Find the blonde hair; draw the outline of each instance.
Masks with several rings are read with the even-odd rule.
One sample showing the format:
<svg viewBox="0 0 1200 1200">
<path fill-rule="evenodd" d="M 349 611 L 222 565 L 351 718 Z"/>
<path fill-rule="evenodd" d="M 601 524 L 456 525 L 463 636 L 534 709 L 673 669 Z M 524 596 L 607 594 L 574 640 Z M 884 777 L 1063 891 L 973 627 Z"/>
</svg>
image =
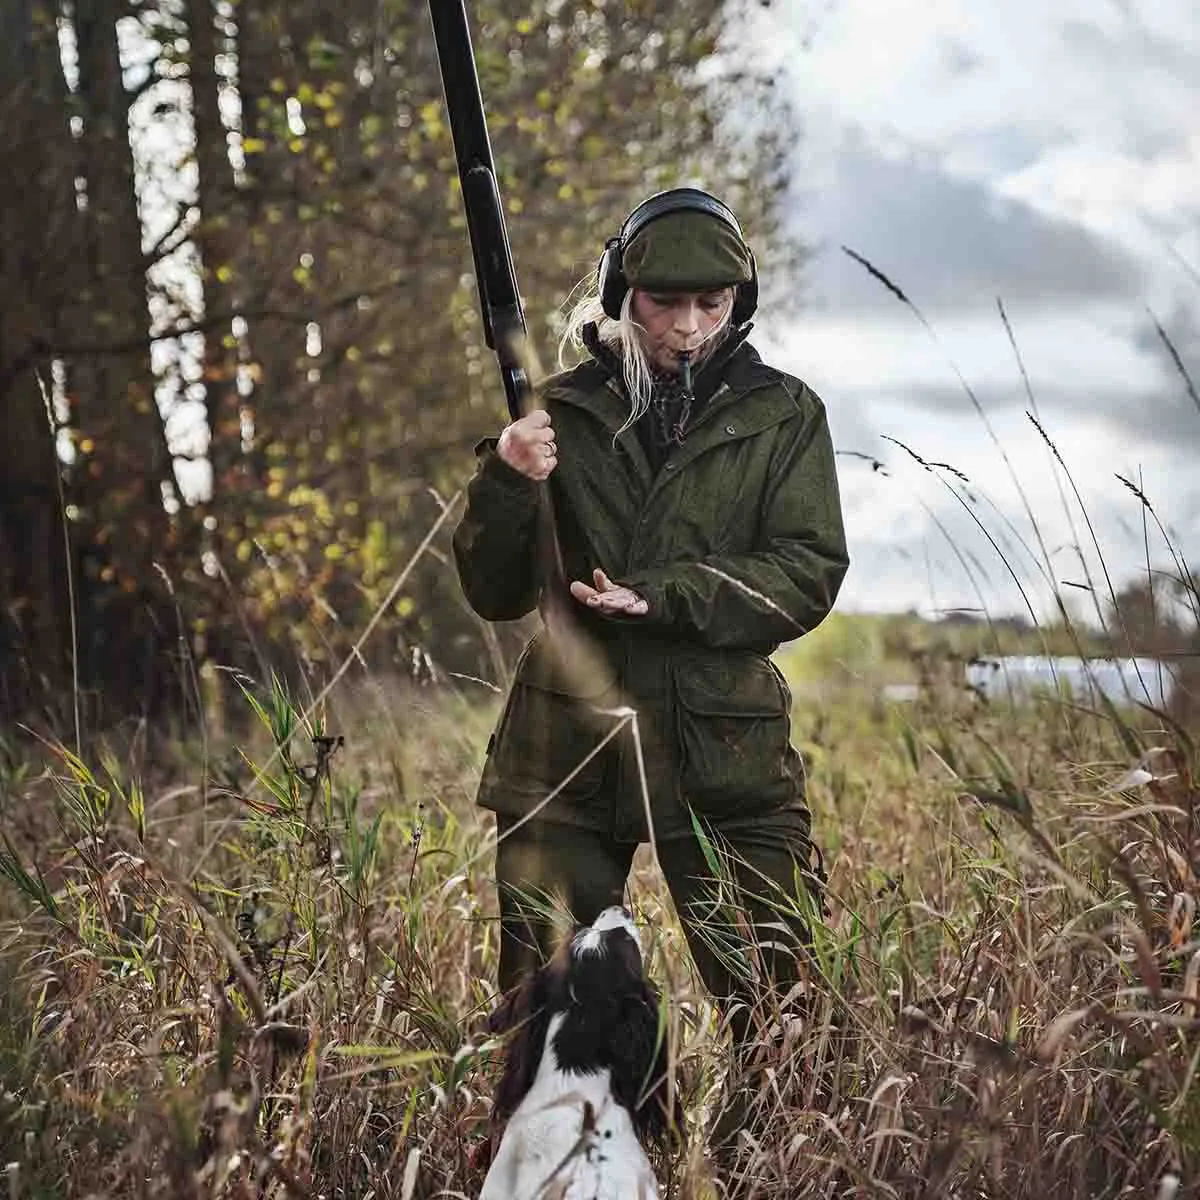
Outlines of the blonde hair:
<svg viewBox="0 0 1200 1200">
<path fill-rule="evenodd" d="M 619 319 L 614 320 L 605 312 L 595 285 L 595 276 L 590 276 L 581 281 L 570 295 L 586 288 L 582 297 L 574 301 L 568 295 L 566 322 L 557 347 L 559 370 L 566 369 L 566 352 L 569 347 L 579 354 L 586 350 L 583 338 L 584 326 L 595 323 L 599 342 L 614 352 L 621 362 L 623 379 L 630 404 L 630 413 L 614 440 L 632 426 L 648 410 L 654 381 L 653 372 L 642 336 L 645 330 L 632 316 L 634 289 L 629 287 L 622 301 Z M 720 322 L 705 339 L 704 358 L 718 345 L 730 327 L 734 298 L 731 288 L 730 301 Z"/>
</svg>

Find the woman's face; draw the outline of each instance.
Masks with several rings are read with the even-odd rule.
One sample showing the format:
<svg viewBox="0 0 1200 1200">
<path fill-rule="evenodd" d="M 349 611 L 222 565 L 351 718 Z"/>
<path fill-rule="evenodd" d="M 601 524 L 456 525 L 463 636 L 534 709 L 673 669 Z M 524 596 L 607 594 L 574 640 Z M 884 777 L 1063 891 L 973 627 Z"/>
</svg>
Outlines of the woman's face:
<svg viewBox="0 0 1200 1200">
<path fill-rule="evenodd" d="M 633 319 L 642 327 L 646 352 L 653 363 L 663 369 L 678 370 L 680 351 L 689 350 L 698 362 L 715 344 L 714 336 L 727 316 L 733 300 L 734 288 L 726 288 L 701 293 L 685 292 L 657 292 L 634 289 L 631 305 Z"/>
</svg>

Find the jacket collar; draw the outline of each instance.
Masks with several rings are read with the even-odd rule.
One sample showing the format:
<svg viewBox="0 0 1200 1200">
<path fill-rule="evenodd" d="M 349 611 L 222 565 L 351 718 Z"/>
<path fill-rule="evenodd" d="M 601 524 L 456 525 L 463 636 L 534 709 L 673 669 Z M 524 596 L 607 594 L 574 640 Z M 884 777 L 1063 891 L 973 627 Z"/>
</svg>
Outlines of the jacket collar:
<svg viewBox="0 0 1200 1200">
<path fill-rule="evenodd" d="M 780 383 L 780 373 L 763 363 L 756 350 L 745 340 L 746 328 L 732 345 L 720 347 L 721 359 L 705 365 L 718 368 L 711 377 L 710 396 L 690 427 L 684 445 L 672 457 L 671 468 L 680 468 L 695 459 L 712 446 L 731 437 L 745 437 L 787 418 L 796 411 L 789 393 L 781 388 L 766 394 L 764 403 L 740 404 L 748 394 L 761 392 Z M 616 439 L 616 444 L 627 454 L 649 495 L 678 474 L 677 470 L 653 472 L 635 429 L 631 426 L 619 434 L 629 415 L 629 404 L 622 381 L 619 357 L 600 343 L 593 333 L 590 339 L 585 326 L 585 346 L 591 340 L 600 352 L 547 384 L 544 395 L 589 411 Z M 714 418 L 737 404 L 739 414 L 734 422 L 722 423 Z M 697 371 L 697 387 L 704 373 Z"/>
<path fill-rule="evenodd" d="M 599 339 L 595 323 L 587 323 L 582 332 L 583 342 L 591 357 L 563 376 L 548 388 L 548 393 L 591 411 L 615 432 L 625 423 L 629 411 L 619 356 Z M 703 424 L 711 413 L 749 392 L 777 381 L 778 374 L 763 363 L 754 347 L 746 341 L 753 325 L 747 325 L 733 333 L 695 374 L 695 393 L 702 405 L 695 424 Z"/>
<path fill-rule="evenodd" d="M 717 348 L 709 359 L 704 360 L 694 373 L 693 394 L 700 405 L 705 405 L 717 391 L 725 380 L 727 369 L 753 328 L 752 324 L 746 324 L 728 335 Z M 600 340 L 596 324 L 590 321 L 583 327 L 582 334 L 583 343 L 595 362 L 613 380 L 623 386 L 623 373 L 619 355 Z M 750 348 L 756 359 L 757 354 Z"/>
</svg>

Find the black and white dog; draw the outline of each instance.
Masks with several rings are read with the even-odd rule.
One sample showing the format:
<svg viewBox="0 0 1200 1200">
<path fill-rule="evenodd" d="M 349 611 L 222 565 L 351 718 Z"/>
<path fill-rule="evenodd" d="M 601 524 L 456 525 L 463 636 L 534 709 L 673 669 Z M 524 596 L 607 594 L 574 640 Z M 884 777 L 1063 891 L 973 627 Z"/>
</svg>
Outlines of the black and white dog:
<svg viewBox="0 0 1200 1200">
<path fill-rule="evenodd" d="M 504 1129 L 479 1200 L 657 1200 L 659 1190 L 643 1144 L 661 1144 L 669 1134 L 682 1139 L 684 1129 L 682 1103 L 669 1104 L 668 1061 L 665 1029 L 660 1029 L 659 994 L 644 976 L 638 932 L 626 910 L 612 906 L 566 941 L 553 959 L 507 998 L 488 1021 L 491 1033 L 511 1033 L 504 1068 L 494 1099 L 493 1122 Z"/>
</svg>

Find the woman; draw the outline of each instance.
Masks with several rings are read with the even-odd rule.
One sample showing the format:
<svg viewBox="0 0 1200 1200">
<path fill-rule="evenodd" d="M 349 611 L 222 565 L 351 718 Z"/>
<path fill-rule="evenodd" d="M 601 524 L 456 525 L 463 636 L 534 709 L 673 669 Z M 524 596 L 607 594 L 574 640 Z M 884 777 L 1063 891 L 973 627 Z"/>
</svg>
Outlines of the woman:
<svg viewBox="0 0 1200 1200">
<path fill-rule="evenodd" d="M 490 621 L 521 618 L 547 599 L 538 575 L 539 486 L 549 486 L 574 622 L 552 622 L 527 645 L 488 751 L 478 802 L 498 814 L 497 880 L 501 897 L 500 987 L 506 992 L 552 951 L 553 927 L 537 897 L 554 897 L 584 924 L 621 899 L 636 845 L 651 838 L 703 982 L 718 1001 L 758 998 L 744 941 L 730 935 L 730 908 L 715 903 L 711 848 L 720 845 L 751 928 L 780 921 L 764 892 L 795 896 L 799 878 L 815 885 L 801 759 L 789 740 L 790 692 L 768 656 L 779 644 L 814 629 L 831 609 L 848 565 L 833 451 L 822 401 L 802 382 L 763 363 L 746 339 L 757 300 L 756 264 L 732 212 L 708 192 L 684 187 L 652 196 L 635 209 L 603 253 L 593 293 L 574 309 L 563 341 L 587 350 L 584 361 L 541 385 L 536 408 L 478 447 L 479 463 L 453 544 L 464 591 L 477 614 Z M 767 976 L 783 989 L 796 975 L 794 954 L 763 954 Z M 637 711 L 636 735 L 627 727 L 592 754 L 617 723 L 620 705 Z M 748 1006 L 737 1005 L 733 1022 L 739 1040 L 751 1035 Z M 774 929 L 761 931 L 763 941 L 781 941 Z"/>
</svg>

